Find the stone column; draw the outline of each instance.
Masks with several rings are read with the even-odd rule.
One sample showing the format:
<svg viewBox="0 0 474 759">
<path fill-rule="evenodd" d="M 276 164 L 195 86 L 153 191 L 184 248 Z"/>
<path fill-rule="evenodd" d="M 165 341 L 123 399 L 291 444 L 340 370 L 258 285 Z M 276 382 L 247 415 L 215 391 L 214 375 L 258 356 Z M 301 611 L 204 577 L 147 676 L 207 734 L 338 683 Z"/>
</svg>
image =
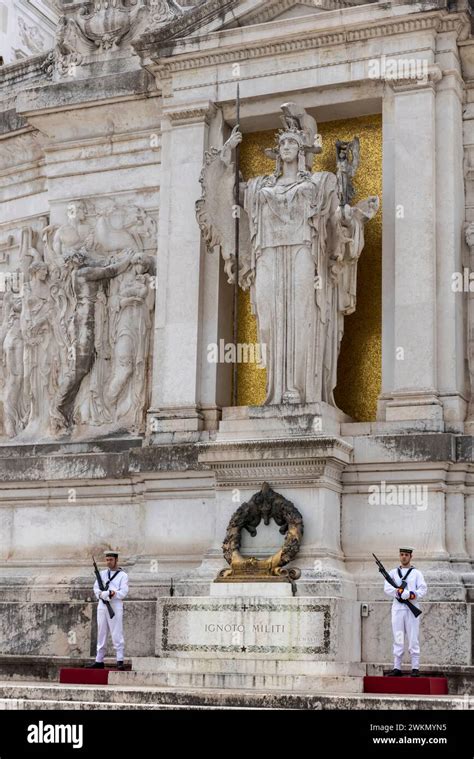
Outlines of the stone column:
<svg viewBox="0 0 474 759">
<path fill-rule="evenodd" d="M 468 468 L 465 463 L 453 465 L 447 475 L 446 510 L 446 547 L 449 553 L 451 562 L 469 562 L 469 557 L 466 546 L 466 507 L 465 503 L 466 499 L 466 475 Z"/>
<path fill-rule="evenodd" d="M 384 138 L 389 138 L 384 168 L 390 165 L 390 173 L 384 180 L 384 226 L 392 215 L 395 223 L 389 222 L 384 241 L 384 261 L 390 253 L 384 280 L 385 287 L 389 287 L 389 302 L 391 313 L 384 305 L 384 333 L 392 333 L 388 345 L 394 352 L 393 361 L 385 361 L 384 390 L 379 407 L 379 417 L 387 421 L 412 425 L 418 420 L 430 420 L 434 427 L 441 429 L 443 409 L 438 397 L 437 384 L 436 234 L 436 83 L 441 77 L 439 69 L 433 66 L 426 81 L 403 80 L 387 82 L 389 103 L 383 112 L 391 117 L 384 130 Z"/>
<path fill-rule="evenodd" d="M 201 192 L 199 181 L 204 152 L 207 148 L 209 121 L 216 108 L 208 102 L 185 106 L 164 108 L 162 124 L 162 153 L 163 157 L 159 223 L 157 287 L 152 404 L 149 413 L 148 432 L 153 433 L 198 433 L 203 427 L 203 418 L 199 402 L 199 369 L 201 342 L 201 286 L 204 250 L 199 227 L 195 220 L 195 203 Z"/>
<path fill-rule="evenodd" d="M 386 398 L 390 398 L 390 392 L 394 385 L 395 344 L 394 326 L 395 266 L 395 215 L 393 211 L 395 207 L 395 151 L 394 94 L 392 88 L 387 87 L 383 99 L 382 127 L 383 131 L 383 163 L 382 167 L 383 187 L 383 209 L 384 207 L 382 234 L 382 379 L 381 395 L 378 404 L 378 419 L 385 420 L 385 410 Z"/>
<path fill-rule="evenodd" d="M 464 144 L 466 156 L 465 161 L 466 191 L 466 218 L 465 237 L 469 252 L 464 263 L 463 272 L 463 284 L 466 278 L 464 273 L 468 273 L 468 292 L 458 293 L 466 303 L 467 320 L 466 349 L 467 353 L 468 375 L 468 384 L 467 393 L 469 397 L 469 405 L 464 430 L 466 434 L 473 434 L 474 430 L 474 286 L 471 281 L 471 276 L 474 271 L 474 213 L 473 209 L 474 187 L 474 103 L 468 103 L 465 109 L 464 116 Z"/>
<path fill-rule="evenodd" d="M 451 69 L 445 72 L 442 80 L 437 87 L 436 102 L 436 180 L 437 184 L 436 209 L 437 325 L 437 371 L 440 399 L 444 407 L 444 419 L 448 430 L 461 431 L 466 414 L 466 396 L 464 363 L 466 354 L 463 312 L 464 294 L 453 289 L 453 274 L 462 272 L 462 230 L 465 212 L 463 165 L 463 125 L 462 120 L 463 84 L 459 71 Z"/>
</svg>

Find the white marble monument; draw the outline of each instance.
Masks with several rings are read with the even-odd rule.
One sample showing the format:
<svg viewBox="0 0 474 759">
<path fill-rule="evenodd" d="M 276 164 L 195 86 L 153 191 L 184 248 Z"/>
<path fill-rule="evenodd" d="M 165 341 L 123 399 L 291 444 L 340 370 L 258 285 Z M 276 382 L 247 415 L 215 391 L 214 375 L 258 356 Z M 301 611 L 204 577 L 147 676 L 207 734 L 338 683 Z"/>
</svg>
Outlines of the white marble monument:
<svg viewBox="0 0 474 759">
<path fill-rule="evenodd" d="M 89 656 L 94 644 L 91 553 L 118 547 L 131 581 L 125 614 L 126 652 L 145 683 L 163 683 L 164 673 L 203 672 L 203 683 L 243 688 L 258 674 L 262 687 L 359 691 L 366 666 L 391 663 L 390 607 L 371 552 L 392 569 L 404 542 L 412 545 L 429 587 L 423 613 L 421 668 L 458 667 L 461 679 L 472 665 L 474 576 L 473 382 L 474 116 L 474 38 L 468 0 L 379 0 L 140 0 L 136 3 L 59 3 L 55 42 L 48 42 L 46 21 L 34 38 L 18 21 L 16 39 L 29 40 L 19 56 L 8 52 L 0 77 L 0 654 Z M 290 583 L 214 583 L 226 565 L 222 545 L 231 516 L 266 483 L 296 506 L 304 522 L 294 597 Z M 266 346 L 263 401 L 243 367 L 237 375 L 247 401 L 233 406 L 232 364 L 209 358 L 211 346 L 232 342 L 235 279 L 239 285 L 238 331 Z M 281 549 L 282 537 L 272 520 L 242 538 L 241 555 L 265 559 Z M 241 154 L 239 272 L 235 265 L 234 159 L 237 145 Z M 373 412 L 356 416 L 345 401 L 353 391 L 374 397 Z M 236 85 L 240 84 L 240 112 L 237 124 Z"/>
</svg>

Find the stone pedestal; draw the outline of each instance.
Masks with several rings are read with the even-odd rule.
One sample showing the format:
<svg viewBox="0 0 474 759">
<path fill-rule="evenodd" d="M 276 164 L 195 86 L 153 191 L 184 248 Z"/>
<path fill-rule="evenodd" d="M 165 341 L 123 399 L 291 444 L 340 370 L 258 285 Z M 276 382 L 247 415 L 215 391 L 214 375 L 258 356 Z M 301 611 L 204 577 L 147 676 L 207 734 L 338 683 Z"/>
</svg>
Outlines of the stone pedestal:
<svg viewBox="0 0 474 759">
<path fill-rule="evenodd" d="M 351 422 L 351 418 L 338 409 L 325 402 L 306 404 L 286 404 L 266 406 L 247 406 L 227 407 L 222 410 L 222 418 L 216 440 L 283 438 L 290 436 L 311 435 L 339 435 L 342 423 Z"/>
<path fill-rule="evenodd" d="M 222 553 L 222 542 L 231 516 L 238 506 L 248 500 L 266 482 L 294 504 L 302 514 L 304 523 L 304 539 L 295 563 L 303 572 L 298 584 L 299 594 L 356 598 L 356 590 L 352 579 L 345 570 L 340 542 L 341 516 L 341 478 L 343 469 L 351 460 L 352 446 L 337 436 L 307 435 L 283 437 L 282 428 L 279 436 L 249 440 L 220 440 L 220 432 L 215 442 L 200 445 L 199 461 L 203 468 L 214 472 L 216 480 L 216 526 L 214 542 L 204 558 L 202 567 L 208 574 L 209 579 L 214 579 L 225 564 Z M 262 525 L 255 539 L 244 535 L 242 555 L 270 556 L 278 551 L 283 539 L 276 528 L 273 533 Z M 261 421 L 274 418 L 265 416 L 265 409 L 258 409 L 263 412 Z M 259 422 L 255 419 L 255 429 Z"/>
<path fill-rule="evenodd" d="M 133 660 L 133 672 L 120 673 L 116 683 L 135 685 L 193 687 L 211 687 L 273 691 L 289 689 L 302 692 L 362 693 L 362 678 L 367 668 L 360 660 L 360 603 L 335 598 L 307 596 L 292 598 L 290 583 L 212 583 L 208 596 L 157 599 L 156 658 L 148 657 Z"/>
<path fill-rule="evenodd" d="M 204 597 L 158 599 L 156 652 L 157 656 L 204 657 L 275 658 L 285 660 L 303 659 L 308 658 L 320 661 L 349 662 L 360 661 L 360 612 L 358 602 L 335 598 L 306 596 L 292 598 L 277 588 L 273 596 L 271 583 L 254 583 L 249 590 L 255 595 L 244 595 L 240 583 L 211 585 L 210 596 Z M 275 583 L 280 588 L 287 588 L 291 591 L 291 585 Z"/>
</svg>

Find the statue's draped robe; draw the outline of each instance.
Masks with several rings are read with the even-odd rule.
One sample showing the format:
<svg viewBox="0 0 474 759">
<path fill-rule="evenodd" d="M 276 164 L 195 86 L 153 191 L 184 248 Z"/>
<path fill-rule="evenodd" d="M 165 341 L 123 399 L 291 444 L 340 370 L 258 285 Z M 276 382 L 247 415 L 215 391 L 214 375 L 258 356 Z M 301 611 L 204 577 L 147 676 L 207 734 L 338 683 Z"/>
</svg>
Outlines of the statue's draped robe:
<svg viewBox="0 0 474 759">
<path fill-rule="evenodd" d="M 252 309 L 257 318 L 258 336 L 267 370 L 267 394 L 265 404 L 299 403 L 308 404 L 322 401 L 335 406 L 334 392 L 337 382 L 337 364 L 344 328 L 344 317 L 354 312 L 356 307 L 357 263 L 364 246 L 364 224 L 378 212 L 379 200 L 374 195 L 352 207 L 341 208 L 335 175 L 328 172 L 301 172 L 294 181 L 284 185 L 282 176 L 260 176 L 240 185 L 244 208 L 239 217 L 240 236 L 238 280 L 243 290 L 250 289 Z M 201 177 L 203 193 L 197 204 L 197 218 L 209 251 L 219 246 L 225 263 L 225 270 L 232 284 L 235 279 L 235 244 L 234 189 L 235 169 L 231 161 L 231 151 L 227 142 L 221 150 L 213 149 L 207 153 Z"/>
<path fill-rule="evenodd" d="M 245 197 L 245 209 L 249 217 L 252 257 L 251 264 L 254 274 L 251 292 L 253 309 L 257 317 L 259 340 L 266 346 L 267 386 L 266 404 L 289 402 L 313 403 L 321 400 L 334 404 L 333 393 L 336 382 L 337 357 L 343 332 L 343 315 L 355 307 L 355 266 L 346 263 L 338 265 L 337 261 L 343 258 L 347 239 L 336 219 L 339 204 L 335 176 L 327 171 L 303 177 L 288 185 L 276 183 L 274 177 L 259 177 L 248 182 Z M 355 222 L 357 229 L 363 225 Z"/>
</svg>

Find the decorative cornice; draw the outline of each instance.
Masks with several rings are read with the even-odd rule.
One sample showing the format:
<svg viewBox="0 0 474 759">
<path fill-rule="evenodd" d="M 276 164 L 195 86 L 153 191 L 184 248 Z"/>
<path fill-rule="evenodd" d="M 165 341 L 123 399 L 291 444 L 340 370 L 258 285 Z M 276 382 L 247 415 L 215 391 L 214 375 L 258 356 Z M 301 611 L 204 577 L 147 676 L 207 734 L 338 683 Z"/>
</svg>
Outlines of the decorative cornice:
<svg viewBox="0 0 474 759">
<path fill-rule="evenodd" d="M 362 25 L 356 29 L 341 28 L 335 31 L 311 32 L 292 38 L 281 38 L 274 41 L 247 43 L 243 47 L 241 41 L 224 49 L 220 48 L 198 52 L 186 51 L 185 45 L 196 43 L 201 39 L 197 33 L 195 36 L 174 38 L 170 45 L 170 38 L 163 37 L 163 45 L 152 32 L 141 36 L 133 45 L 140 55 L 147 56 L 161 65 L 166 62 L 171 72 L 178 72 L 218 64 L 245 62 L 264 57 L 274 57 L 279 55 L 357 42 L 362 42 L 377 38 L 384 38 L 396 35 L 430 31 L 437 33 L 465 27 L 465 15 L 458 15 L 454 18 L 441 17 L 439 11 L 418 17 L 413 17 L 369 25 Z M 184 20 L 189 20 L 190 14 Z"/>
<path fill-rule="evenodd" d="M 450 14 L 445 16 L 441 19 L 438 31 L 443 33 L 450 32 L 456 32 L 457 36 L 457 41 L 460 43 L 466 41 L 470 36 L 471 27 L 470 22 L 466 14 L 458 14 L 454 15 Z"/>
<path fill-rule="evenodd" d="M 8 90 L 16 84 L 23 85 L 25 81 L 41 77 L 42 73 L 42 67 L 48 54 L 40 54 L 33 57 L 29 57 L 13 63 L 6 65 L 0 67 L 0 89 L 8 88 Z"/>
<path fill-rule="evenodd" d="M 227 488 L 247 486 L 260 486 L 262 481 L 270 481 L 281 486 L 309 485 L 319 483 L 338 491 L 341 489 L 341 481 L 342 471 L 350 462 L 353 447 L 340 437 L 306 437 L 242 441 L 228 441 L 197 444 L 200 452 L 198 459 L 203 469 L 212 470 L 215 474 L 217 488 Z"/>
<path fill-rule="evenodd" d="M 243 16 L 240 20 L 244 21 L 245 25 L 255 24 L 259 24 L 274 20 L 277 15 L 292 7 L 296 4 L 294 0 L 274 0 L 271 2 L 267 2 L 264 8 L 261 7 Z M 323 11 L 331 11 L 357 7 L 357 3 L 344 0 L 301 0 L 300 4 L 313 9 L 317 8 Z M 360 6 L 366 0 L 360 0 Z"/>
<path fill-rule="evenodd" d="M 197 104 L 194 106 L 189 106 L 182 108 L 164 109 L 163 116 L 169 118 L 174 125 L 189 123 L 202 123 L 200 122 L 210 123 L 218 107 L 213 103 L 209 101 L 207 104 Z"/>
<path fill-rule="evenodd" d="M 318 451 L 332 447 L 339 450 L 345 454 L 349 454 L 353 451 L 353 446 L 342 438 L 334 436 L 314 435 L 309 435 L 305 436 L 295 436 L 284 438 L 266 438 L 246 440 L 229 440 L 206 442 L 196 444 L 201 453 L 223 451 L 231 449 L 237 451 L 247 451 L 251 452 L 268 448 L 268 446 L 279 449 L 295 448 L 304 450 L 308 449 Z"/>
</svg>

